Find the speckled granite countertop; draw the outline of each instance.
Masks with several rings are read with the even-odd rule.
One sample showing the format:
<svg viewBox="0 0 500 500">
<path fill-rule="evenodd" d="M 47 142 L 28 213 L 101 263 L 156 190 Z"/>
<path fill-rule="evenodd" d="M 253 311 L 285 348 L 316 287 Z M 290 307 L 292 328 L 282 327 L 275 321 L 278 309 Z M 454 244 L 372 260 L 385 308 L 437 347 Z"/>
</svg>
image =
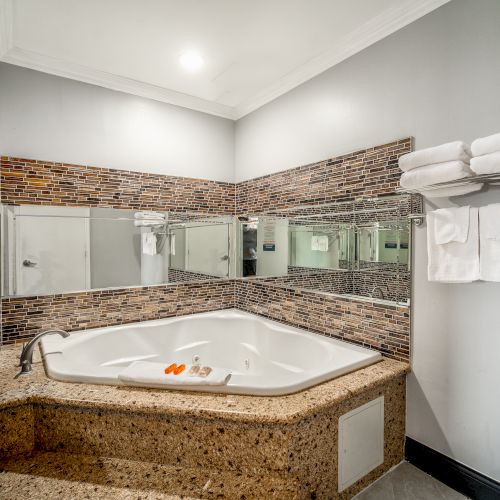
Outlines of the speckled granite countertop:
<svg viewBox="0 0 500 500">
<path fill-rule="evenodd" d="M 0 349 L 0 409 L 30 403 L 42 403 L 74 406 L 119 411 L 129 411 L 145 413 L 167 413 L 171 415 L 192 416 L 210 418 L 224 418 L 235 421 L 281 423 L 292 423 L 308 414 L 317 412 L 343 401 L 368 389 L 376 387 L 395 377 L 408 373 L 409 364 L 385 358 L 380 362 L 303 391 L 291 395 L 270 397 L 233 395 L 150 389 L 144 389 L 114 386 L 67 383 L 55 381 L 47 377 L 39 353 L 35 354 L 34 372 L 30 375 L 14 379 L 19 369 L 17 365 L 21 346 L 8 346 Z"/>
</svg>

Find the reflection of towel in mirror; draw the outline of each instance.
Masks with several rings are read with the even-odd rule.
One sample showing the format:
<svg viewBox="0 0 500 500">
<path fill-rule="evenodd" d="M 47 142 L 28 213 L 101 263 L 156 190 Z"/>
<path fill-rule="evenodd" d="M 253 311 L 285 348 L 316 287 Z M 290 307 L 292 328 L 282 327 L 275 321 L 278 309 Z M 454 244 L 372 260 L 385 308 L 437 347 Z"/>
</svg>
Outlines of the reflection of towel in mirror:
<svg viewBox="0 0 500 500">
<path fill-rule="evenodd" d="M 500 204 L 493 204 L 480 208 L 480 279 L 487 281 L 500 281 Z"/>
<path fill-rule="evenodd" d="M 137 219 L 145 219 L 158 220 L 162 221 L 165 220 L 165 215 L 159 212 L 149 211 L 143 211 L 139 212 L 135 212 L 133 216 Z"/>
<path fill-rule="evenodd" d="M 227 384 L 231 376 L 231 371 L 223 368 L 212 368 L 209 374 L 205 377 L 199 376 L 194 376 L 189 374 L 191 366 L 187 365 L 185 370 L 178 375 L 170 374 L 165 374 L 165 369 L 169 364 L 154 362 L 140 361 L 136 361 L 121 371 L 117 376 L 124 384 L 143 387 L 163 387 L 184 385 L 197 386 L 219 386 Z"/>
<path fill-rule="evenodd" d="M 156 242 L 157 244 L 156 234 L 151 232 L 142 233 L 141 238 L 142 236 L 142 254 L 147 255 L 156 255 Z"/>
</svg>

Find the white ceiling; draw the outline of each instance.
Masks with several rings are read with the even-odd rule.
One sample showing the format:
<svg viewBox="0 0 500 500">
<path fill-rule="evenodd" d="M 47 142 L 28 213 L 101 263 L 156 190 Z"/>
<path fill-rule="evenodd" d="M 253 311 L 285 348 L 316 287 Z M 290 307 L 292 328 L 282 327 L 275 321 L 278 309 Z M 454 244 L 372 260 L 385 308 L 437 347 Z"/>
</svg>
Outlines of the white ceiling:
<svg viewBox="0 0 500 500">
<path fill-rule="evenodd" d="M 163 101 L 233 119 L 241 117 L 441 5 L 449 0 L 13 0 L 0 0 L 0 59 L 15 64 Z M 204 66 L 198 73 L 187 73 L 179 64 L 179 56 L 187 50 L 196 50 L 205 60 Z"/>
</svg>

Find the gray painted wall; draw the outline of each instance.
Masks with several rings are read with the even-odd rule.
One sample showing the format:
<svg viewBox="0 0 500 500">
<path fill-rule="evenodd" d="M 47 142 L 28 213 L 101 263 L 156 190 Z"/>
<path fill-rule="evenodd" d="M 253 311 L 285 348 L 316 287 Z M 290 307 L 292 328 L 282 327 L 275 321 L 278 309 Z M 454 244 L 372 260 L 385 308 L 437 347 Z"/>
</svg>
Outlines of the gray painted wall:
<svg viewBox="0 0 500 500">
<path fill-rule="evenodd" d="M 151 100 L 7 64 L 0 62 L 0 151 L 3 155 L 104 167 L 224 181 L 233 181 L 234 149 L 234 122 L 229 120 Z"/>
<path fill-rule="evenodd" d="M 262 175 L 412 135 L 417 149 L 457 139 L 471 141 L 477 137 L 500 131 L 500 0 L 454 0 L 446 5 L 238 121 L 236 127 L 236 178 L 240 180 Z M 479 282 L 466 285 L 429 284 L 426 275 L 426 228 L 416 228 L 413 324 L 413 372 L 409 377 L 407 431 L 408 435 L 493 478 L 500 479 L 500 284 Z M 441 204 L 485 204 L 500 200 L 500 190 L 491 190 L 485 193 L 450 200 L 441 200 Z"/>
</svg>

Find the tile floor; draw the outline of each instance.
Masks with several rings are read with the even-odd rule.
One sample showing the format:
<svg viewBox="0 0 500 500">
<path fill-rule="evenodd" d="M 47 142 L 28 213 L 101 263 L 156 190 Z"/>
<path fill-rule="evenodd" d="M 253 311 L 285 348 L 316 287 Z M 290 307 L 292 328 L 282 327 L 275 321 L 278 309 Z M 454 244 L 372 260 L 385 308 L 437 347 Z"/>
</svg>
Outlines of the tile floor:
<svg viewBox="0 0 500 500">
<path fill-rule="evenodd" d="M 463 500 L 468 498 L 450 488 L 409 463 L 405 462 L 399 465 L 394 469 L 356 496 L 354 500 Z"/>
</svg>

